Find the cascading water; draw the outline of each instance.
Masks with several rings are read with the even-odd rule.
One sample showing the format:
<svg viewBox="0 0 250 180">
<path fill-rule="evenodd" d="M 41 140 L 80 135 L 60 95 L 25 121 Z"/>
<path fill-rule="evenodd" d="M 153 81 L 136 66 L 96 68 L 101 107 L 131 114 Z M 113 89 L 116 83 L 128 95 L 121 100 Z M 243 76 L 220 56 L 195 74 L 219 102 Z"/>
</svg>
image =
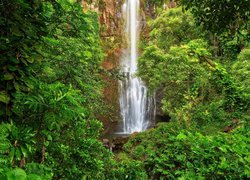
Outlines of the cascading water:
<svg viewBox="0 0 250 180">
<path fill-rule="evenodd" d="M 148 90 L 144 83 L 138 78 L 135 74 L 137 70 L 137 60 L 138 56 L 137 49 L 137 45 L 138 41 L 140 24 L 139 17 L 139 0 L 127 0 L 123 6 L 123 16 L 126 24 L 125 28 L 125 32 L 127 39 L 127 44 L 128 46 L 121 61 L 121 71 L 124 76 L 123 80 L 119 81 L 119 86 L 120 98 L 119 98 L 121 114 L 123 121 L 121 128 L 121 133 L 130 134 L 130 133 L 144 131 L 150 126 L 154 119 L 155 107 L 155 101 L 154 97 L 147 96 Z"/>
</svg>

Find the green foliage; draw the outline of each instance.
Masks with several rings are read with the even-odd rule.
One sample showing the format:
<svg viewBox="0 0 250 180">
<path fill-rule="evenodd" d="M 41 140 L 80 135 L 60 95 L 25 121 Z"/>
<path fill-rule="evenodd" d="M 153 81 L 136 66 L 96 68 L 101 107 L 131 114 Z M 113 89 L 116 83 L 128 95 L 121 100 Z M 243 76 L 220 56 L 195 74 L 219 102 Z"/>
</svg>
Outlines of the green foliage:
<svg viewBox="0 0 250 180">
<path fill-rule="evenodd" d="M 216 101 L 218 102 L 213 102 L 209 104 L 200 104 L 197 106 L 196 107 L 193 114 L 193 119 L 198 125 L 202 125 L 204 122 L 208 122 L 212 124 L 216 124 L 216 122 L 218 122 L 222 123 L 226 121 L 226 117 L 227 117 L 223 107 L 223 101 Z"/>
<path fill-rule="evenodd" d="M 146 81 L 151 91 L 155 90 L 162 95 L 162 110 L 174 120 L 179 120 L 184 122 L 188 125 L 196 125 L 208 127 L 207 125 L 216 123 L 215 130 L 224 126 L 233 118 L 240 118 L 246 114 L 249 109 L 249 94 L 246 88 L 238 87 L 241 83 L 236 81 L 221 64 L 219 64 L 217 58 L 214 58 L 211 52 L 208 41 L 204 39 L 206 38 L 206 33 L 198 33 L 202 31 L 194 24 L 192 19 L 192 15 L 187 12 L 183 14 L 178 7 L 177 9 L 168 10 L 160 15 L 150 23 L 151 29 L 148 45 L 145 48 L 142 55 L 139 60 L 139 71 L 138 75 Z M 195 39 L 201 35 L 202 39 Z M 177 38 L 182 36 L 182 40 Z M 186 34 L 186 28 L 188 33 Z M 165 33 L 167 31 L 170 33 Z"/>
<path fill-rule="evenodd" d="M 215 48 L 216 54 L 223 55 L 226 59 L 234 60 L 243 47 L 247 45 L 250 39 L 249 28 L 249 18 L 250 12 L 248 7 L 250 6 L 250 1 L 246 0 L 239 1 L 235 0 L 220 1 L 214 0 L 208 0 L 200 2 L 197 2 L 197 0 L 181 0 L 181 4 L 182 4 L 185 10 L 190 10 L 195 18 L 197 25 L 201 25 L 205 31 L 213 32 L 213 42 L 211 42 Z"/>
<path fill-rule="evenodd" d="M 8 134 L 7 138 L 8 138 L 11 144 L 11 146 L 9 150 L 9 154 L 10 162 L 11 162 L 13 166 L 17 164 L 17 162 L 19 162 L 21 167 L 25 166 L 25 159 L 33 152 L 32 149 L 35 143 L 35 137 L 34 139 L 35 133 L 31 128 L 27 127 L 21 127 L 17 128 L 14 124 L 10 124 L 8 128 Z"/>
<path fill-rule="evenodd" d="M 108 173 L 107 176 L 108 179 L 122 180 L 126 180 L 126 179 L 130 180 L 137 179 L 147 179 L 147 175 L 146 172 L 143 167 L 143 163 L 142 162 L 126 158 L 121 158 L 121 154 L 119 159 L 118 162 L 115 162 L 112 168 L 111 172 Z"/>
<path fill-rule="evenodd" d="M 138 75 L 146 81 L 150 89 L 160 95 L 161 107 L 164 113 L 171 117 L 171 122 L 166 124 L 158 124 L 156 128 L 132 137 L 124 147 L 128 159 L 136 160 L 142 162 L 149 178 L 156 179 L 246 179 L 250 176 L 249 169 L 249 102 L 248 71 L 249 58 L 248 45 L 249 35 L 245 24 L 248 20 L 249 11 L 246 7 L 249 1 L 215 1 L 211 0 L 200 2 L 183 0 L 182 3 L 192 14 L 188 12 L 182 13 L 179 9 L 167 10 L 150 23 L 151 29 L 149 39 L 139 60 L 139 71 Z M 207 32 L 202 32 L 199 26 L 195 25 L 192 17 L 207 30 L 221 36 L 210 37 Z M 234 63 L 226 63 L 225 59 L 234 60 L 238 57 Z M 232 133 L 221 133 L 223 129 Z M 217 52 L 211 52 L 214 48 L 218 48 Z M 238 15 L 230 16 L 232 12 Z"/>
<path fill-rule="evenodd" d="M 171 9 L 167 11 L 163 11 L 156 19 L 149 22 L 149 26 L 151 30 L 150 34 L 150 39 L 149 44 L 152 45 L 156 45 L 160 48 L 165 50 L 166 51 L 173 45 L 179 45 L 199 37 L 202 37 L 202 33 L 200 28 L 195 26 L 194 20 L 190 12 L 187 12 L 183 13 L 181 9 L 181 7 L 177 8 Z"/>
<path fill-rule="evenodd" d="M 212 2 L 219 6 L 220 2 L 208 1 L 196 4 L 191 1 L 185 3 L 187 9 L 191 8 L 190 12 L 183 13 L 180 8 L 164 11 L 154 20 L 150 22 L 151 30 L 148 43 L 139 62 L 139 74 L 148 84 L 151 90 L 163 91 L 162 108 L 175 121 L 132 137 L 125 147 L 126 153 L 122 153 L 114 160 L 113 155 L 99 140 L 103 125 L 96 119 L 95 115 L 106 111 L 102 101 L 101 62 L 103 56 L 100 43 L 98 18 L 96 13 L 92 12 L 84 13 L 78 1 L 59 0 L 51 1 L 3 0 L 0 4 L 0 59 L 0 121 L 0 179 L 117 179 L 178 178 L 184 179 L 197 178 L 219 178 L 238 179 L 249 178 L 249 126 L 247 122 L 249 107 L 248 70 L 248 63 L 249 55 L 248 48 L 243 49 L 232 67 L 232 75 L 212 56 L 206 38 L 207 34 L 194 24 L 194 18 L 205 27 L 211 25 L 211 20 L 220 21 L 228 12 L 219 12 L 224 16 L 211 15 L 209 7 L 203 10 L 210 13 L 204 15 L 202 11 L 198 11 L 194 7 L 207 7 Z M 237 2 L 230 1 L 225 4 L 226 9 L 234 9 L 238 16 L 228 16 L 224 23 L 214 25 L 207 29 L 220 35 L 221 48 L 226 55 L 233 58 L 246 45 L 249 38 L 248 32 L 245 24 L 248 20 L 247 1 Z M 230 123 L 232 119 L 237 120 L 239 129 L 230 134 L 216 133 L 217 130 Z M 211 124 L 217 127 L 212 132 L 206 132 Z M 151 1 L 155 5 L 161 5 L 166 1 Z M 194 132 L 192 127 L 199 127 L 201 132 Z M 197 15 L 202 15 L 203 19 L 199 19 Z M 222 27 L 220 32 L 217 27 Z"/>
<path fill-rule="evenodd" d="M 44 166 L 46 165 L 35 163 L 29 163 L 28 165 L 27 163 L 25 170 L 27 174 L 27 178 L 28 180 L 32 180 L 36 179 L 39 180 L 48 179 L 52 179 L 53 173 L 51 168 L 49 167 Z"/>
<path fill-rule="evenodd" d="M 10 125 L 6 124 L 0 124 L 0 172 L 1 172 L 3 167 L 9 164 L 8 157 L 8 151 L 11 146 L 11 144 L 8 138 L 8 126 Z"/>
<path fill-rule="evenodd" d="M 231 134 L 227 134 L 221 133 L 211 136 L 201 134 L 192 130 L 182 129 L 181 125 L 175 123 L 161 124 L 155 129 L 147 132 L 141 133 L 130 139 L 128 143 L 125 146 L 125 150 L 130 158 L 141 161 L 144 165 L 149 177 L 160 179 L 162 178 L 173 179 L 177 178 L 186 179 L 194 178 L 205 179 L 209 178 L 212 179 L 243 179 L 249 177 L 249 142 L 249 125 L 243 126 Z"/>
<path fill-rule="evenodd" d="M 52 179 L 52 175 L 48 170 L 48 168 L 46 168 L 42 165 L 31 163 L 33 164 L 28 164 L 27 167 L 26 171 L 20 168 L 15 168 L 13 169 L 9 168 L 5 168 L 4 171 L 0 172 L 0 178 L 3 180 L 39 180 L 48 179 Z"/>
<path fill-rule="evenodd" d="M 7 172 L 6 173 L 6 180 L 25 180 L 27 179 L 27 175 L 24 170 L 19 168 L 16 168 Z"/>
<path fill-rule="evenodd" d="M 1 91 L 0 94 L 0 101 L 7 104 L 8 102 L 9 104 L 10 98 L 6 92 L 7 91 Z"/>
<path fill-rule="evenodd" d="M 23 128 L 17 128 L 15 125 L 11 124 L 1 124 L 1 129 L 3 132 L 1 141 L 1 145 L 2 149 L 1 150 L 1 156 L 6 158 L 4 161 L 2 158 L 1 163 L 2 163 L 6 165 L 10 165 L 14 166 L 18 164 L 16 163 L 20 163 L 20 167 L 25 165 L 25 160 L 32 151 L 32 146 L 33 146 L 35 142 L 34 137 L 35 133 L 34 132 L 33 133 L 31 128 L 27 128 L 21 127 Z"/>
<path fill-rule="evenodd" d="M 214 0 L 199 1 L 195 0 L 181 0 L 181 4 L 184 5 L 185 9 L 191 9 L 191 11 L 195 18 L 198 23 L 203 25 L 205 30 L 206 29 L 207 29 L 215 33 L 219 33 L 229 30 L 227 29 L 232 29 L 237 30 L 242 26 L 246 26 L 246 22 L 248 21 L 250 13 L 249 9 L 250 3 L 248 0 L 243 0 L 239 1 L 235 0 L 220 1 Z"/>
<path fill-rule="evenodd" d="M 109 168 L 112 156 L 109 150 L 105 148 L 101 142 L 97 139 L 99 136 L 99 132 L 101 129 L 101 123 L 96 120 L 92 120 L 88 121 L 84 120 L 79 120 L 70 126 L 62 130 L 62 134 L 57 133 L 52 135 L 53 143 L 50 143 L 47 148 L 48 152 L 47 157 L 47 165 L 52 167 L 54 171 L 55 175 L 54 177 L 60 178 L 67 177 L 71 179 L 75 178 L 80 179 L 83 177 L 94 178 L 92 177 L 104 178 L 104 171 Z M 67 131 L 67 134 L 64 133 Z"/>
<path fill-rule="evenodd" d="M 0 82 L 0 119 L 12 124 L 2 124 L 0 128 L 8 128 L 0 135 L 0 169 L 2 173 L 13 178 L 36 179 L 49 179 L 53 178 L 64 179 L 77 179 L 97 177 L 103 178 L 112 158 L 111 153 L 102 144 L 99 140 L 100 133 L 102 126 L 100 122 L 95 119 L 95 115 L 104 111 L 101 94 L 102 90 L 102 83 L 100 79 L 100 64 L 103 57 L 100 43 L 98 17 L 96 13 L 92 12 L 84 13 L 80 4 L 74 1 L 61 0 L 55 1 L 39 1 L 32 2 L 24 0 L 20 1 L 3 1 L 0 6 L 1 10 L 1 36 L 0 55 L 3 60 L 0 65 L 1 69 Z M 17 166 L 24 168 L 25 172 L 19 168 L 13 169 Z"/>
<path fill-rule="evenodd" d="M 11 104 L 13 101 L 13 96 L 12 96 L 14 92 L 21 89 L 25 91 L 27 88 L 21 78 L 26 75 L 30 75 L 27 70 L 29 66 L 35 62 L 35 60 L 40 59 L 41 57 L 39 50 L 41 43 L 42 36 L 47 34 L 47 32 L 45 16 L 42 12 L 43 4 L 39 1 L 37 1 L 30 3 L 27 1 L 19 1 L 13 0 L 7 1 L 5 0 L 1 2 L 0 11 L 0 17 L 1 15 L 0 24 L 1 28 L 0 35 L 0 52 L 1 50 L 0 56 L 1 60 L 0 67 L 0 93 L 1 91 L 0 100 L 0 104 L 1 110 L 0 115 L 4 120 L 8 120 L 8 118 L 11 114 Z"/>
<path fill-rule="evenodd" d="M 153 0 L 149 1 L 150 5 L 153 6 L 161 6 L 165 3 L 167 3 L 171 0 Z"/>
<path fill-rule="evenodd" d="M 71 87 L 58 82 L 51 84 L 47 84 L 33 79 L 29 81 L 33 86 L 28 95 L 25 93 L 20 92 L 16 93 L 15 98 L 16 101 L 14 105 L 13 111 L 21 118 L 23 122 L 28 123 L 33 127 L 40 129 L 42 125 L 50 130 L 57 129 L 68 123 L 74 119 L 88 117 L 89 114 L 87 109 L 80 106 L 83 104 L 84 100 L 81 95 L 79 90 L 75 90 Z M 34 123 L 34 118 L 36 120 Z"/>
<path fill-rule="evenodd" d="M 177 114 L 183 114 L 184 108 L 181 112 L 177 112 L 184 107 L 186 112 L 190 114 L 192 109 L 195 109 L 196 105 L 203 102 L 208 98 L 213 99 L 214 93 L 213 95 L 208 91 L 210 86 L 209 81 L 211 74 L 209 67 L 205 63 L 200 60 L 199 56 L 206 56 L 211 54 L 206 50 L 207 46 L 205 42 L 201 40 L 190 41 L 187 45 L 177 46 L 171 47 L 167 54 L 161 49 L 154 46 L 147 48 L 139 62 L 139 73 L 143 78 L 149 82 L 149 87 L 152 89 L 163 88 L 164 93 L 164 97 L 162 100 L 163 105 L 162 109 L 172 117 L 183 118 Z M 185 117 L 187 120 L 191 118 Z"/>
<path fill-rule="evenodd" d="M 250 49 L 248 48 L 244 48 L 238 56 L 238 58 L 236 62 L 232 65 L 232 74 L 235 78 L 240 83 L 241 87 L 245 89 L 248 93 L 249 95 L 250 91 L 250 78 L 249 80 L 250 74 Z"/>
<path fill-rule="evenodd" d="M 183 54 L 188 50 L 182 45 L 190 41 L 191 39 L 200 37 L 201 35 L 200 29 L 195 27 L 194 21 L 191 14 L 187 12 L 183 13 L 180 8 L 175 8 L 164 12 L 161 14 L 154 20 L 150 24 L 151 31 L 148 44 L 144 50 L 142 55 L 139 60 L 139 76 L 140 76 L 149 83 L 149 87 L 152 89 L 161 89 L 166 85 L 162 82 L 167 78 L 171 79 L 171 83 L 172 83 L 179 79 L 177 83 L 182 84 L 180 83 L 184 80 L 189 78 L 185 76 L 190 72 L 192 66 L 192 62 L 188 62 L 187 55 Z M 207 46 L 202 42 L 200 41 L 202 49 Z M 182 58 L 174 57 L 178 55 L 183 57 Z M 166 86 L 172 86 L 170 83 Z M 180 45 L 182 47 L 175 47 Z M 175 97 L 171 95 L 172 99 Z M 171 52 L 168 55 L 167 52 Z"/>
</svg>

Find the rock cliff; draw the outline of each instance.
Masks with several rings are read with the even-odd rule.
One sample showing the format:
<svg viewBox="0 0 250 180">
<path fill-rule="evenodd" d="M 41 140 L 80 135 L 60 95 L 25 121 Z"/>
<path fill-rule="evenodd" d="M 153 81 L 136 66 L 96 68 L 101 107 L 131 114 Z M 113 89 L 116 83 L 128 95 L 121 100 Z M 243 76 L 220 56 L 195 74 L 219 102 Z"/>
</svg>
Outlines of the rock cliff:
<svg viewBox="0 0 250 180">
<path fill-rule="evenodd" d="M 121 35 L 122 27 L 122 12 L 121 8 L 122 6 L 123 0 L 94 0 L 90 1 L 82 1 L 82 4 L 84 11 L 93 10 L 97 12 L 99 16 L 99 19 L 101 27 L 101 34 L 100 34 L 102 38 L 107 38 L 114 37 L 112 38 L 118 37 Z"/>
</svg>

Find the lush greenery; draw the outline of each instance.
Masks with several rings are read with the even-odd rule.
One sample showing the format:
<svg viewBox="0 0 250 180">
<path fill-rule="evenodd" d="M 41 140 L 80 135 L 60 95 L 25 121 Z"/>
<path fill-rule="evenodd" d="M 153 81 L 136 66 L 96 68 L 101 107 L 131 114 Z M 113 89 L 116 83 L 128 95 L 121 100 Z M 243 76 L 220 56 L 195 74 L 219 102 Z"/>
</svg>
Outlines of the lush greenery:
<svg viewBox="0 0 250 180">
<path fill-rule="evenodd" d="M 131 138 L 124 148 L 126 153 L 127 158 L 135 159 L 139 161 L 143 162 L 145 169 L 149 176 L 155 179 L 174 179 L 178 178 L 185 179 L 243 179 L 249 177 L 249 142 L 249 128 L 244 127 L 244 124 L 241 125 L 242 127 L 236 130 L 231 134 L 221 133 L 212 136 L 203 134 L 194 129 L 188 129 L 182 125 L 172 121 L 171 123 L 159 124 L 156 129 L 153 129 Z"/>
<path fill-rule="evenodd" d="M 1 0 L 0 5 L 0 72 L 0 179 L 101 179 L 246 179 L 250 177 L 249 125 L 250 81 L 249 6 L 249 0 L 236 1 L 232 0 L 223 1 L 209 0 L 204 1 L 186 0 L 177 1 L 180 7 L 164 10 L 161 5 L 170 1 L 157 0 L 151 1 L 151 6 L 158 6 L 157 17 L 149 22 L 149 35 L 142 42 L 142 54 L 139 60 L 139 76 L 147 83 L 150 90 L 160 95 L 163 114 L 171 118 L 171 122 L 158 124 L 156 128 L 132 136 L 121 153 L 115 155 L 100 142 L 102 123 L 95 117 L 107 111 L 102 96 L 103 87 L 101 62 L 104 56 L 102 51 L 97 13 L 90 11 L 84 13 L 79 1 L 71 0 L 38 0 L 34 1 L 22 0 Z"/>
<path fill-rule="evenodd" d="M 248 80 L 247 76 L 241 75 L 241 81 L 237 81 L 241 70 L 248 74 L 248 69 L 242 70 L 239 65 L 243 63 L 247 64 L 247 47 L 245 47 L 235 60 L 229 63 L 224 63 L 229 61 L 226 61 L 224 56 L 218 56 L 215 51 L 219 48 L 215 46 L 207 39 L 209 33 L 196 26 L 194 20 L 189 12 L 183 13 L 181 8 L 176 8 L 162 13 L 154 20 L 150 24 L 151 30 L 150 35 L 150 39 L 145 48 L 139 63 L 139 75 L 148 82 L 149 87 L 153 90 L 161 91 L 165 92 L 162 101 L 162 108 L 165 113 L 171 116 L 172 119 L 181 120 L 187 123 L 197 124 L 198 126 L 213 122 L 222 126 L 226 121 L 230 121 L 234 118 L 241 118 L 247 114 L 249 105 L 249 92 L 246 84 Z M 226 71 L 232 63 L 234 72 Z M 233 58 L 238 55 L 232 55 Z"/>
<path fill-rule="evenodd" d="M 0 134 L 0 179 L 77 179 L 94 177 L 101 178 L 108 175 L 116 177 L 116 173 L 112 171 L 111 165 L 116 171 L 120 171 L 120 166 L 113 160 L 113 156 L 109 150 L 103 146 L 99 138 L 103 125 L 95 118 L 96 114 L 104 113 L 105 108 L 102 99 L 102 82 L 100 78 L 102 71 L 100 65 L 103 55 L 100 44 L 98 19 L 97 14 L 90 11 L 84 14 L 81 5 L 74 1 L 61 0 L 55 1 L 45 1 L 9 0 L 0 2 L 1 16 L 0 22 L 1 26 L 0 61 L 1 72 L 0 77 Z"/>
<path fill-rule="evenodd" d="M 143 162 L 146 171 L 149 177 L 160 179 L 174 179 L 178 177 L 182 179 L 242 179 L 250 177 L 249 166 L 249 128 L 249 104 L 250 100 L 249 81 L 249 16 L 248 1 L 229 1 L 225 2 L 219 1 L 184 1 L 179 1 L 183 6 L 163 11 L 154 19 L 149 22 L 150 34 L 142 43 L 143 52 L 139 62 L 139 70 L 138 75 L 146 81 L 151 91 L 161 95 L 161 107 L 164 114 L 172 119 L 170 123 L 160 124 L 154 129 L 132 138 L 125 146 L 125 157 Z"/>
</svg>

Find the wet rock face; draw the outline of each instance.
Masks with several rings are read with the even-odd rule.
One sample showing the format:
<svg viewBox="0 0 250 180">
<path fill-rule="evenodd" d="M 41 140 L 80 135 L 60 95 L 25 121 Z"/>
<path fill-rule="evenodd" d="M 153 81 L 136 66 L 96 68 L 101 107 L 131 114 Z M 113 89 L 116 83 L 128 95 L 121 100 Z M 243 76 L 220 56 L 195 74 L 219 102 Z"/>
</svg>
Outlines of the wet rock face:
<svg viewBox="0 0 250 180">
<path fill-rule="evenodd" d="M 122 31 L 123 27 L 122 22 L 123 24 L 122 15 L 122 8 L 123 0 L 100 0 L 84 1 L 82 0 L 82 6 L 85 13 L 89 10 L 94 10 L 98 14 L 100 27 L 100 34 L 102 41 L 103 49 L 107 56 L 102 62 L 102 66 L 108 73 L 112 74 L 112 72 L 116 70 L 119 64 L 119 60 L 122 53 L 119 48 L 119 44 L 121 44 Z M 101 120 L 104 126 L 103 136 L 114 132 L 115 129 L 120 118 L 119 110 L 118 97 L 118 84 L 117 80 L 112 77 L 108 75 L 102 75 L 102 79 L 104 80 L 106 84 L 103 90 L 103 98 L 105 103 L 108 107 L 108 112 L 104 115 L 97 115 L 97 118 Z"/>
<path fill-rule="evenodd" d="M 105 85 L 103 91 L 103 98 L 105 103 L 109 108 L 109 109 L 108 113 L 98 117 L 102 122 L 104 127 L 103 136 L 114 133 L 120 120 L 119 98 L 118 93 L 118 82 L 116 78 L 111 76 L 105 75 L 101 77 L 105 81 Z M 102 66 L 105 70 L 111 74 L 115 70 L 116 70 L 119 64 L 119 58 L 121 55 L 121 49 L 116 49 L 111 52 L 107 54 L 107 58 L 102 62 Z"/>
<path fill-rule="evenodd" d="M 99 16 L 100 26 L 101 24 L 101 29 L 100 33 L 101 37 L 113 37 L 120 36 L 122 31 L 122 8 L 123 0 L 92 0 L 91 3 L 87 3 L 86 1 L 82 1 L 82 5 L 85 12 L 89 10 L 93 10 L 97 12 Z"/>
<path fill-rule="evenodd" d="M 121 0 L 103 0 L 99 2 L 99 17 L 101 25 L 102 25 L 101 30 L 101 36 L 104 37 L 108 37 L 112 36 L 117 37 L 115 36 L 120 36 L 122 31 L 122 11 L 121 9 L 123 1 Z"/>
</svg>

